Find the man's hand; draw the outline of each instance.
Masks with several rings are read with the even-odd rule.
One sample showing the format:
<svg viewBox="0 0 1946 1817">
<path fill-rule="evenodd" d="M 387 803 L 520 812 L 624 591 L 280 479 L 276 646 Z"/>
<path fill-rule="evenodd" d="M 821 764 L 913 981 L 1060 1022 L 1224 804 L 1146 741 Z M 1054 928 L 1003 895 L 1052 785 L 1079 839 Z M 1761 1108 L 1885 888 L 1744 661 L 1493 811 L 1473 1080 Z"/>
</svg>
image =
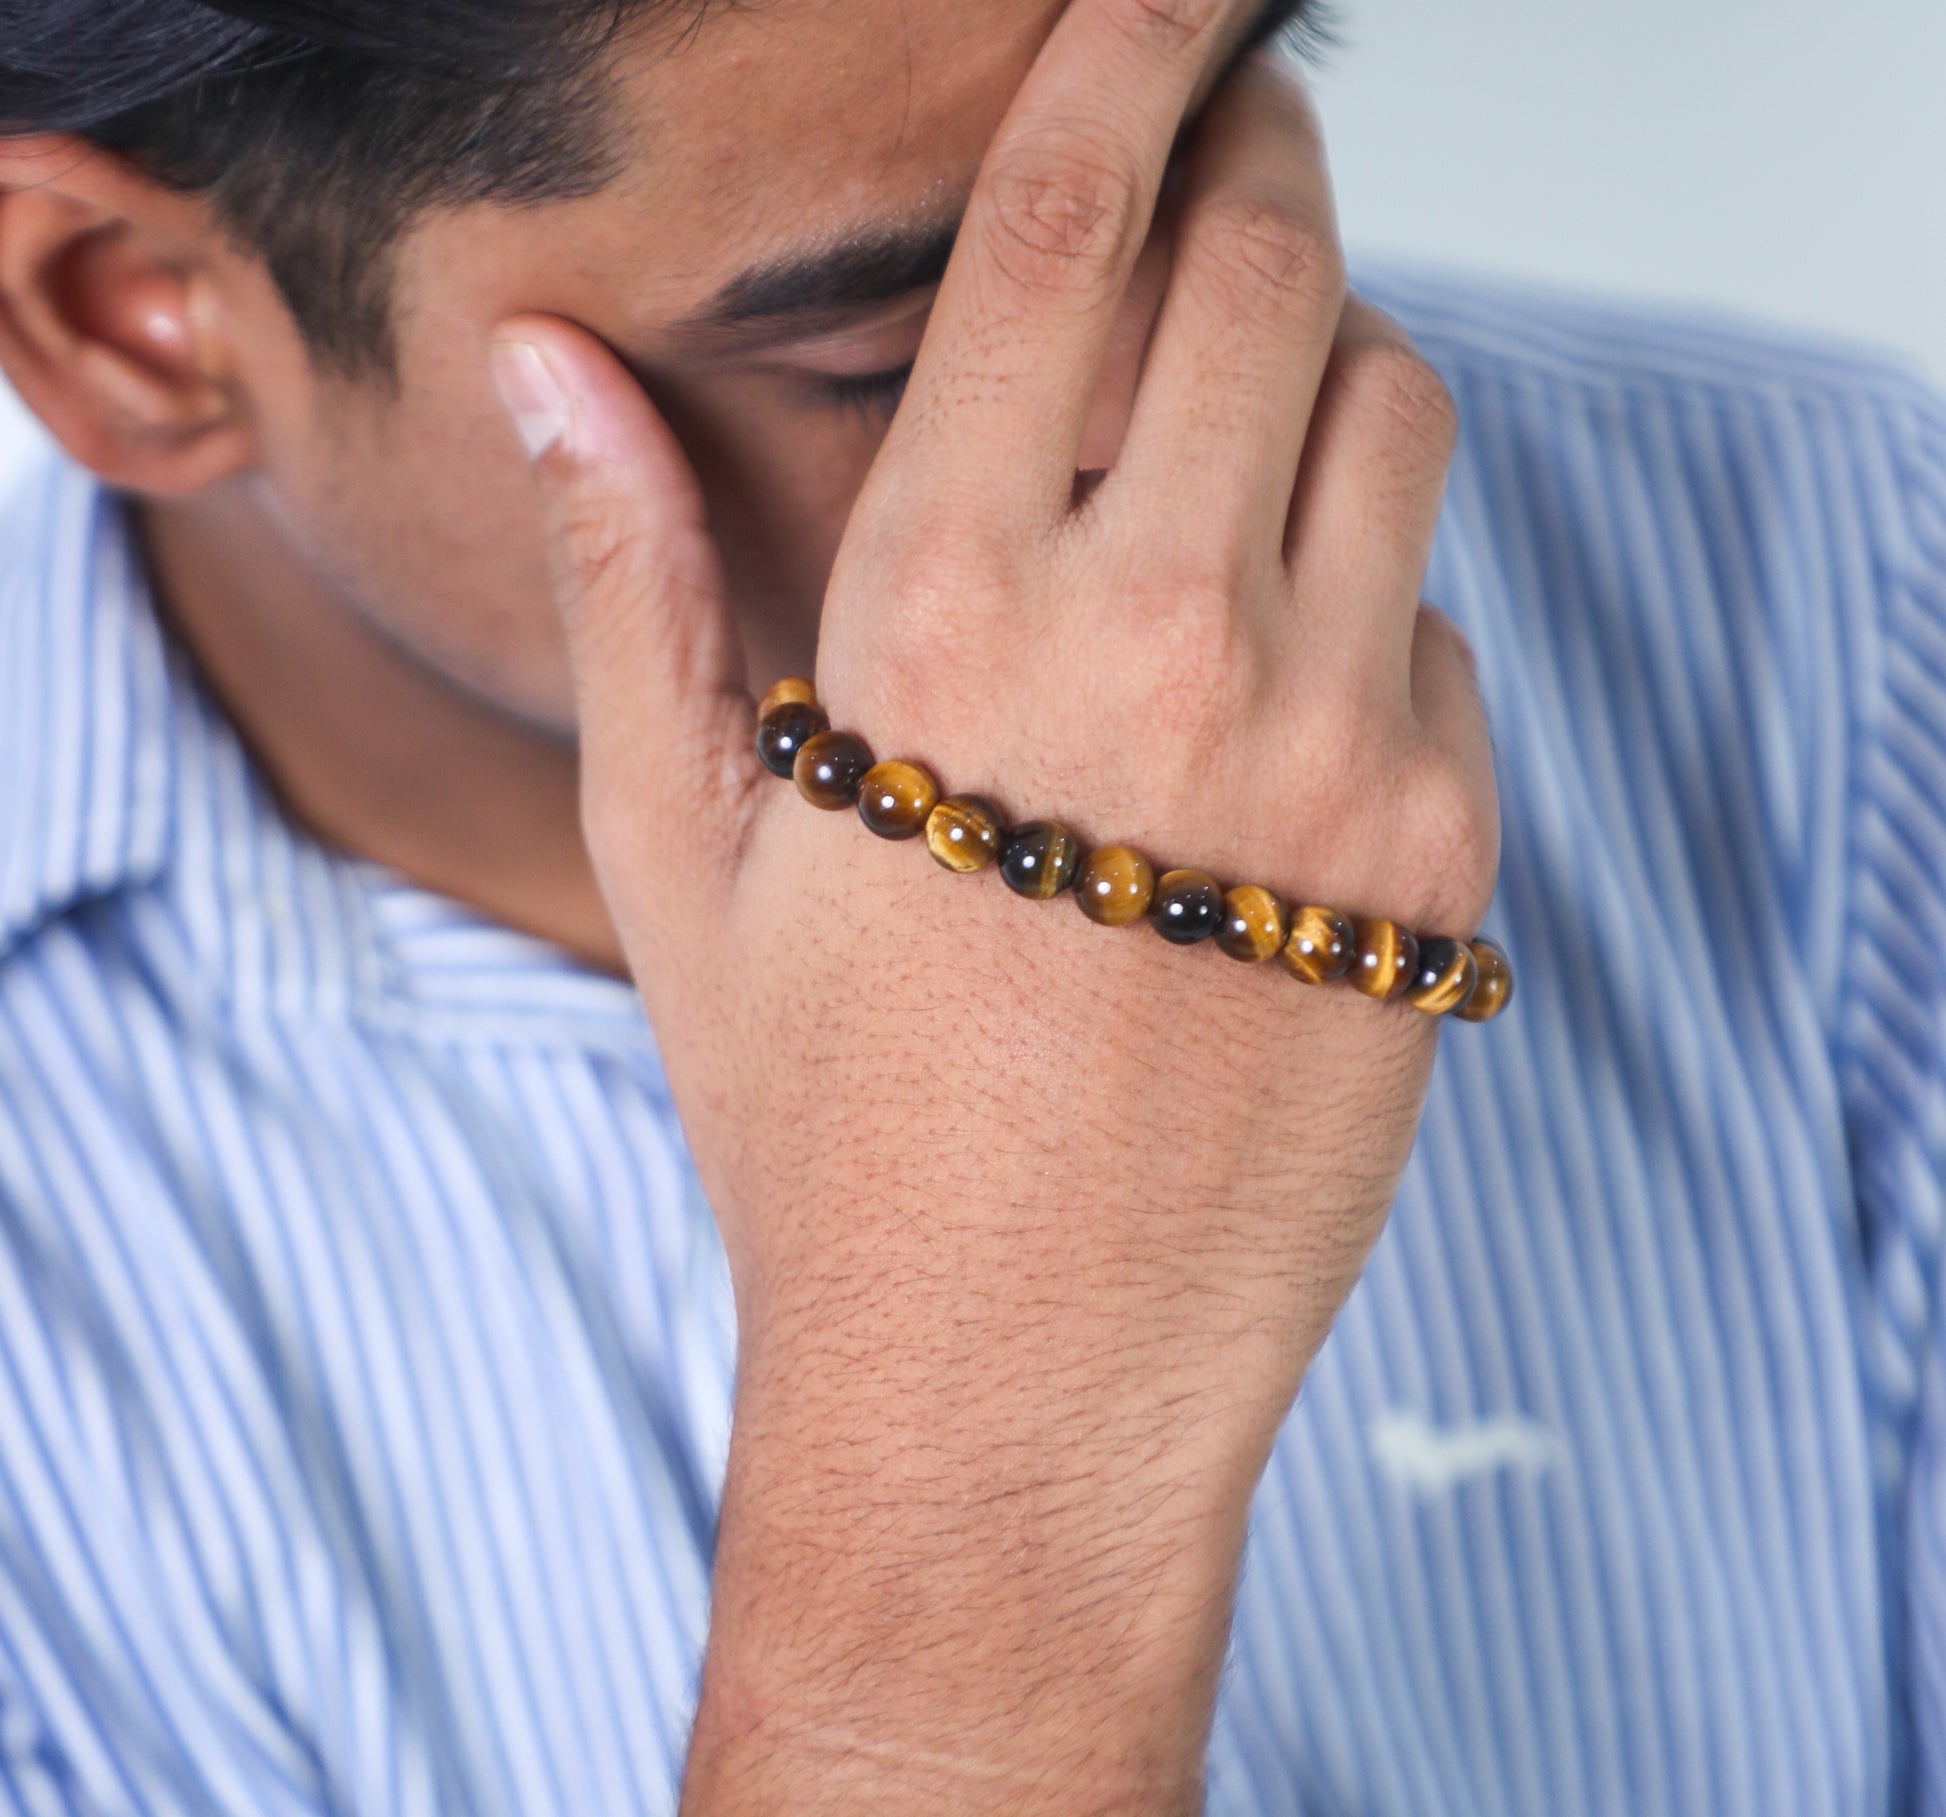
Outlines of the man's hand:
<svg viewBox="0 0 1946 1817">
<path fill-rule="evenodd" d="M 741 1328 L 736 1422 L 687 1809 L 1006 1812 L 1193 1809 L 1250 1496 L 1301 1376 L 1376 1237 L 1413 1139 L 1436 1034 L 1418 1013 L 1089 922 L 1070 904 L 1032 905 L 809 807 L 754 759 L 754 718 L 696 487 L 667 428 L 603 349 L 563 323 L 527 319 L 505 328 L 517 388 L 567 399 L 565 426 L 538 457 L 582 701 L 587 831 L 731 1258 Z M 1293 82 L 1252 58 L 1203 113 L 1185 163 L 1169 287 L 1115 468 L 1077 503 L 1076 458 L 1102 355 L 1181 120 L 1235 23 L 1221 0 L 1074 0 L 989 150 L 906 397 L 852 517 L 825 603 L 817 684 L 834 723 L 1006 807 L 1226 877 L 1456 935 L 1472 931 L 1491 893 L 1498 835 L 1486 736 L 1463 644 L 1418 598 L 1452 445 L 1451 403 L 1396 327 L 1347 296 L 1315 123 Z"/>
</svg>

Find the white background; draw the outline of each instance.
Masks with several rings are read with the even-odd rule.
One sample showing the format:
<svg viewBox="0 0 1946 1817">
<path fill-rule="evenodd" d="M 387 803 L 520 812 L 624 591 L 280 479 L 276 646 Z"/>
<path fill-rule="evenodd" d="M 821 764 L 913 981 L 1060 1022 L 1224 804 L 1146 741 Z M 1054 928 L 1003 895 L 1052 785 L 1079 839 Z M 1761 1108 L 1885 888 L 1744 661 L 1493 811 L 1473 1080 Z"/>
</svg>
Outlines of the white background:
<svg viewBox="0 0 1946 1817">
<path fill-rule="evenodd" d="M 1342 42 L 1319 77 L 1348 236 L 1355 246 L 1570 284 L 1708 304 L 1904 349 L 1946 384 L 1946 0 L 1340 0 Z M 17 408 L 0 395 L 0 484 L 32 443 Z"/>
<path fill-rule="evenodd" d="M 1318 78 L 1348 237 L 1357 245 L 1637 295 L 1695 301 L 1895 347 L 1920 359 L 1946 385 L 1946 0 L 1340 0 L 1340 42 Z"/>
</svg>

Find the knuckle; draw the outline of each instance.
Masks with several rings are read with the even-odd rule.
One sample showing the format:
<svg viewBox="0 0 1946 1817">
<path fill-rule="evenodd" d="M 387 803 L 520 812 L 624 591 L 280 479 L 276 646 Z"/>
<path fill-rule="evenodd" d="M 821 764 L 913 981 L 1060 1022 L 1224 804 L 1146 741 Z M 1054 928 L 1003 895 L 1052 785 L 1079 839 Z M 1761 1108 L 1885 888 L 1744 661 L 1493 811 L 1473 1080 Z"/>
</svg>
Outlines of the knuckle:
<svg viewBox="0 0 1946 1817">
<path fill-rule="evenodd" d="M 1492 789 L 1466 766 L 1444 752 L 1426 748 L 1410 768 L 1400 812 L 1406 836 L 1402 848 L 1411 854 L 1423 900 L 1423 916 L 1426 926 L 1438 932 L 1471 932 L 1483 917 L 1491 901 L 1498 866 L 1499 820 Z"/>
<path fill-rule="evenodd" d="M 899 610 L 877 626 L 872 642 L 873 688 L 880 700 L 917 710 L 935 698 L 955 653 L 963 653 L 968 645 L 968 591 L 963 587 L 926 584 L 922 580 L 899 590 Z"/>
<path fill-rule="evenodd" d="M 1136 589 L 1145 621 L 1183 625 L 1187 634 L 1206 634 L 1214 627 L 1230 625 L 1251 583 L 1250 563 L 1242 551 L 1213 538 L 1209 543 L 1186 541 L 1179 546 L 1149 551 Z"/>
<path fill-rule="evenodd" d="M 1206 207 L 1192 243 L 1209 279 L 1237 306 L 1256 314 L 1317 323 L 1321 329 L 1336 321 L 1347 284 L 1342 254 L 1334 237 L 1291 201 L 1270 195 L 1233 194 L 1213 199 Z"/>
<path fill-rule="evenodd" d="M 625 586 L 635 554 L 624 511 L 617 508 L 616 502 L 597 490 L 578 487 L 558 503 L 555 513 L 555 546 L 557 550 L 557 583 L 565 587 L 577 609 L 598 604 Z"/>
<path fill-rule="evenodd" d="M 1387 343 L 1359 350 L 1347 378 L 1356 406 L 1385 427 L 1393 441 L 1407 454 L 1443 469 L 1453 456 L 1460 430 L 1457 405 L 1448 386 L 1433 366 L 1411 346 Z"/>
<path fill-rule="evenodd" d="M 1335 691 L 1318 698 L 1307 698 L 1301 710 L 1295 767 L 1313 796 L 1336 811 L 1371 797 L 1375 784 L 1389 780 L 1389 746 L 1374 737 L 1374 723 L 1367 709 L 1348 691 Z"/>
<path fill-rule="evenodd" d="M 871 647 L 876 691 L 887 700 L 920 701 L 930 698 L 961 664 L 1013 629 L 1012 603 L 1026 594 L 1017 551 L 1010 552 L 997 531 L 983 523 L 967 523 L 941 513 L 927 532 L 900 529 L 873 547 L 865 571 L 873 576 L 861 591 L 866 599 L 896 602 L 896 610 L 872 609 Z"/>
<path fill-rule="evenodd" d="M 1168 53 L 1184 51 L 1204 35 L 1223 14 L 1222 0 L 1113 0 L 1107 9 L 1113 23 L 1143 46 Z"/>
<path fill-rule="evenodd" d="M 1234 722 L 1250 695 L 1259 668 L 1258 654 L 1235 608 L 1233 592 L 1218 581 L 1189 581 L 1175 588 L 1159 609 L 1143 615 L 1142 712 L 1148 724 L 1171 727 L 1172 736 L 1197 749 Z"/>
<path fill-rule="evenodd" d="M 1000 269 L 1012 282 L 1029 291 L 1063 290 L 1109 281 L 1135 236 L 1136 187 L 1125 165 L 1107 145 L 1069 134 L 1060 141 L 1024 142 L 999 155 L 988 180 L 990 242 Z"/>
<path fill-rule="evenodd" d="M 981 517 L 971 521 L 941 511 L 924 527 L 897 531 L 897 551 L 888 545 L 872 571 L 889 579 L 872 583 L 898 602 L 898 618 L 902 624 L 920 628 L 924 633 L 958 627 L 996 598 L 1020 592 L 1019 553 L 1009 549 L 1004 528 Z"/>
</svg>

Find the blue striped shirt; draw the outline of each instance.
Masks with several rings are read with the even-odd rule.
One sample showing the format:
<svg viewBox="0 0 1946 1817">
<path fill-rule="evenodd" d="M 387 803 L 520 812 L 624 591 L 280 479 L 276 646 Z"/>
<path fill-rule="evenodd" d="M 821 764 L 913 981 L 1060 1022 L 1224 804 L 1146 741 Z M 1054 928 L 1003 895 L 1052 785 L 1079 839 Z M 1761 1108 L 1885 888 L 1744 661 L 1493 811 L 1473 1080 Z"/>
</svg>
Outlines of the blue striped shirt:
<svg viewBox="0 0 1946 1817">
<path fill-rule="evenodd" d="M 1513 1014 L 1445 1042 L 1421 1141 L 1388 1231 L 1289 1418 L 1258 1499 L 1210 1757 L 1210 1808 L 1223 1814 L 1946 1813 L 1946 806 L 1946 410 L 1890 367 L 1727 331 L 1392 274 L 1376 286 L 1449 377 L 1465 427 L 1429 590 L 1471 634 L 1497 731 L 1507 846 L 1496 924 L 1523 972 Z M 50 468 L 0 518 L 0 1813 L 556 1817 L 672 1810 L 697 1680 L 732 1389 L 733 1314 L 722 1256 L 634 996 L 622 986 L 294 829 L 150 608 L 122 509 L 84 474 Z"/>
</svg>

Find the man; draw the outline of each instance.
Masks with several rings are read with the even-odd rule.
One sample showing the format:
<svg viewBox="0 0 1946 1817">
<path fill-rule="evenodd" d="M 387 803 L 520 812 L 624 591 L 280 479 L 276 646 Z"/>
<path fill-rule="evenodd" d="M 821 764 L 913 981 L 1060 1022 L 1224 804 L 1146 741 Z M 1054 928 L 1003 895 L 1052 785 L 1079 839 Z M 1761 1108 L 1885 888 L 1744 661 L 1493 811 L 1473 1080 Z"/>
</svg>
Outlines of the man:
<svg viewBox="0 0 1946 1817">
<path fill-rule="evenodd" d="M 1942 1799 L 1941 1368 L 1946 413 L 1899 376 L 1853 358 L 1394 276 L 1347 292 L 1313 123 L 1288 74 L 1249 51 L 1295 12 L 1183 0 L 564 5 L 10 0 L 0 43 L 0 362 L 68 454 L 6 517 L 0 615 L 0 1795 L 20 1812 L 611 1812 L 728 1811 L 1860 1812 Z M 815 811 L 756 762 L 752 688 L 813 671 L 830 720 L 967 793 L 1286 897 L 1458 937 L 1491 918 L 1522 969 L 1512 1014 L 1446 1038 L 1416 1008 L 1094 925 Z"/>
</svg>

